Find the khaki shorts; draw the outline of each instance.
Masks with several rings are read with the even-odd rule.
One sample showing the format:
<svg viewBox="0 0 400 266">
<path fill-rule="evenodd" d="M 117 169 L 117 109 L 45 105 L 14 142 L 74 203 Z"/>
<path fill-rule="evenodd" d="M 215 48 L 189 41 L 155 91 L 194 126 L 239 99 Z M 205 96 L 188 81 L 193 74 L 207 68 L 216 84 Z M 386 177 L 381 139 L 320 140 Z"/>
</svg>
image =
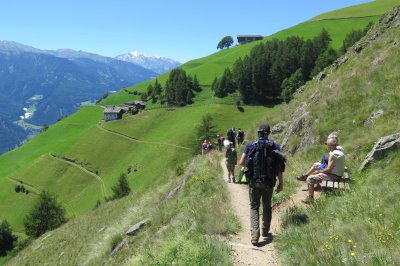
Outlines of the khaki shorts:
<svg viewBox="0 0 400 266">
<path fill-rule="evenodd" d="M 319 173 L 317 174 L 308 176 L 306 182 L 311 185 L 320 183 L 323 181 L 335 181 L 339 179 L 340 177 L 336 175 L 332 174 Z"/>
<path fill-rule="evenodd" d="M 229 172 L 234 172 L 235 168 L 235 164 L 230 164 L 226 163 L 227 168 Z"/>
</svg>

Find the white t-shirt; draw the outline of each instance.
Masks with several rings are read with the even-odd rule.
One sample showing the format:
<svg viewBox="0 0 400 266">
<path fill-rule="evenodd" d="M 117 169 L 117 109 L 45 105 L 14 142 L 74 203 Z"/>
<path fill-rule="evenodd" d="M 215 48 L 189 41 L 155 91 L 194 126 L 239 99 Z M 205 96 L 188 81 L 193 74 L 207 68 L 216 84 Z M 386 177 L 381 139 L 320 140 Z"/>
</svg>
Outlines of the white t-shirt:
<svg viewBox="0 0 400 266">
<path fill-rule="evenodd" d="M 335 150 L 330 152 L 329 151 L 329 156 L 333 158 L 333 168 L 331 172 L 331 174 L 334 174 L 338 176 L 343 176 L 345 167 L 345 156 L 343 152 L 338 149 Z"/>
</svg>

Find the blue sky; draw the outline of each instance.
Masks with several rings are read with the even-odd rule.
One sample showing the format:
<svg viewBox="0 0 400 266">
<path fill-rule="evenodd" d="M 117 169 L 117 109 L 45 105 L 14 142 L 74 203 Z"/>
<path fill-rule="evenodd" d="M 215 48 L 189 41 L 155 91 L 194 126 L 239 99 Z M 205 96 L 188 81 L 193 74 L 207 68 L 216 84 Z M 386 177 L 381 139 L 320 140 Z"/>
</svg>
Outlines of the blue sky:
<svg viewBox="0 0 400 266">
<path fill-rule="evenodd" d="M 76 50 L 81 50 L 111 57 L 136 50 L 149 55 L 156 55 L 168 57 L 183 62 L 208 55 L 217 51 L 216 47 L 221 38 L 228 35 L 236 39 L 236 35 L 253 34 L 268 36 L 280 30 L 293 26 L 325 12 L 370 1 L 367 0 L 249 0 L 245 1 L 207 0 L 91 0 L 41 0 L 35 1 L 27 0 L 0 1 L 0 40 L 14 41 L 42 49 L 51 49 L 70 48 Z"/>
</svg>

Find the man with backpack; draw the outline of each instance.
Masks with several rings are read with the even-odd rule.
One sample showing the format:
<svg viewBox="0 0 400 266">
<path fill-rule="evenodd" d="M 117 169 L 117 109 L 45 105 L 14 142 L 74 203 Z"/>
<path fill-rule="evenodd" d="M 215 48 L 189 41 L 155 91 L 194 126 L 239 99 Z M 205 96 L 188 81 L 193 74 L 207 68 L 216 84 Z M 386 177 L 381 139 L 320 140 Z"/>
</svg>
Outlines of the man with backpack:
<svg viewBox="0 0 400 266">
<path fill-rule="evenodd" d="M 276 189 L 276 194 L 283 190 L 283 174 L 285 167 L 285 163 L 286 159 L 280 151 L 279 145 L 268 138 L 270 131 L 269 125 L 265 124 L 261 124 L 258 131 L 258 139 L 251 142 L 246 146 L 240 160 L 240 164 L 245 167 L 245 173 L 249 183 L 250 210 L 251 228 L 251 243 L 257 246 L 260 235 L 259 220 L 259 214 L 260 202 L 262 199 L 263 209 L 262 234 L 263 238 L 270 236 L 269 232 L 272 215 L 271 203 L 273 191 L 276 181 L 276 177 L 278 177 L 278 185 Z"/>
</svg>

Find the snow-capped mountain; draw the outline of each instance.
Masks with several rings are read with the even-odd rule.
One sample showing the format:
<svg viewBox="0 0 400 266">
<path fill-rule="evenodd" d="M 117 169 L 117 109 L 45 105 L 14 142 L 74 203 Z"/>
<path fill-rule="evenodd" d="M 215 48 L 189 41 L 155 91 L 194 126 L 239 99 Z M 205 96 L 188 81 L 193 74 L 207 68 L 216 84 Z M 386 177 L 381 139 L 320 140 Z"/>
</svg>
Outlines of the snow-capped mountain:
<svg viewBox="0 0 400 266">
<path fill-rule="evenodd" d="M 161 74 L 168 71 L 181 65 L 181 63 L 172 59 L 166 58 L 167 57 L 153 56 L 148 56 L 143 54 L 143 53 L 136 51 L 116 56 L 115 58 L 120 60 L 129 62 L 137 64 L 141 66 L 159 74 Z"/>
</svg>

